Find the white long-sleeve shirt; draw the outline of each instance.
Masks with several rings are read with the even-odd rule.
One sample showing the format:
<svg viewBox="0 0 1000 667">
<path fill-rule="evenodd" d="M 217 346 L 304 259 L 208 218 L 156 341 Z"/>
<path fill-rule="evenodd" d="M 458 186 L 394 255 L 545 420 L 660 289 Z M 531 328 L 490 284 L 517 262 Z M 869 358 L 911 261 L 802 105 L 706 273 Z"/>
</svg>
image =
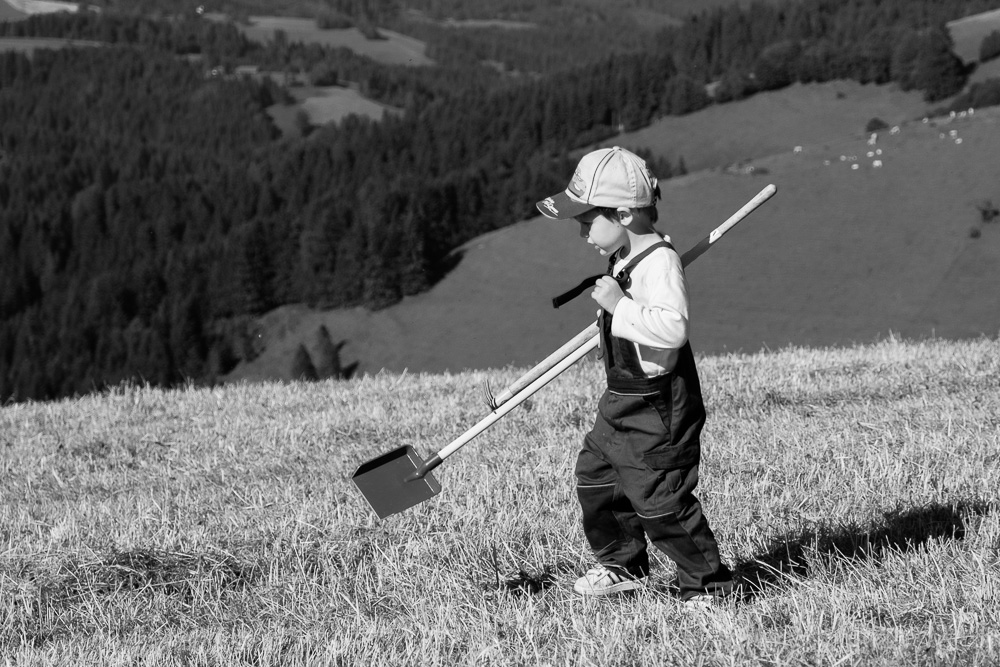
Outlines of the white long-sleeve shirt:
<svg viewBox="0 0 1000 667">
<path fill-rule="evenodd" d="M 686 280 L 681 262 L 677 253 L 667 248 L 657 248 L 631 269 L 631 283 L 628 294 L 617 303 L 612 319 L 611 334 L 634 343 L 644 373 L 651 377 L 671 372 L 675 366 L 679 351 L 688 340 L 688 304 Z M 633 248 L 630 256 L 616 262 L 614 272 L 620 271 L 636 253 L 642 250 Z M 670 241 L 666 235 L 663 240 Z"/>
</svg>

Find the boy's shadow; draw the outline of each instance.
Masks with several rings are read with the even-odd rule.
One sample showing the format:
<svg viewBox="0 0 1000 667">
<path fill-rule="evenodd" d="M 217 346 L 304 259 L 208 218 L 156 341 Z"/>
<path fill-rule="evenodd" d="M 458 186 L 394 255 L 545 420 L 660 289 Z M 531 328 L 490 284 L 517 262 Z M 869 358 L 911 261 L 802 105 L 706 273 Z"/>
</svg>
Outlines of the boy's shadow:
<svg viewBox="0 0 1000 667">
<path fill-rule="evenodd" d="M 888 551 L 898 553 L 915 549 L 932 539 L 964 540 L 966 532 L 966 518 L 987 515 L 991 510 L 990 503 L 980 500 L 971 500 L 949 505 L 935 503 L 922 507 L 885 513 L 881 525 L 867 529 L 853 525 L 832 528 L 825 526 L 804 530 L 796 534 L 786 534 L 772 540 L 772 547 L 766 552 L 753 558 L 736 563 L 733 569 L 737 582 L 741 584 L 746 598 L 750 600 L 780 586 L 790 578 L 804 578 L 809 576 L 809 558 L 823 555 L 859 562 L 880 562 Z"/>
<path fill-rule="evenodd" d="M 747 560 L 739 561 L 732 568 L 742 602 L 752 602 L 755 598 L 785 587 L 790 579 L 804 579 L 810 576 L 810 560 L 827 557 L 857 562 L 879 563 L 889 552 L 900 553 L 914 550 L 932 539 L 963 540 L 966 535 L 966 519 L 988 515 L 996 506 L 982 500 L 965 500 L 952 505 L 933 503 L 922 507 L 886 512 L 880 525 L 866 529 L 855 525 L 846 525 L 835 528 L 823 525 L 775 537 L 766 552 Z M 501 581 L 495 552 L 488 569 L 496 574 L 496 588 L 517 595 L 535 595 L 545 590 L 577 571 L 573 563 L 565 562 L 546 567 L 539 573 L 519 572 L 518 576 Z M 652 584 L 652 589 L 659 593 L 676 596 L 678 592 L 676 579 Z M 490 583 L 483 588 L 495 588 Z"/>
</svg>

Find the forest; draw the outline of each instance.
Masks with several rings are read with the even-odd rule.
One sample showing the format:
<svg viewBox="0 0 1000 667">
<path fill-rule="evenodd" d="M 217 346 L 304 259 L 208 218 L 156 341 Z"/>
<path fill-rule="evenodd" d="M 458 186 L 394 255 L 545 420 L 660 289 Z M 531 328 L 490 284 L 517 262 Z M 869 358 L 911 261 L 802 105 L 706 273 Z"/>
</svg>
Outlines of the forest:
<svg viewBox="0 0 1000 667">
<path fill-rule="evenodd" d="M 431 287 L 455 260 L 452 250 L 475 236 L 531 216 L 537 195 L 562 187 L 572 167 L 571 151 L 666 115 L 682 114 L 800 82 L 850 79 L 920 90 L 929 102 L 946 100 L 962 90 L 971 71 L 954 55 L 944 22 L 990 8 L 987 0 L 803 1 L 710 9 L 619 50 L 556 59 L 525 36 L 506 52 L 481 52 L 490 41 L 438 34 L 433 43 L 438 66 L 421 68 L 381 65 L 348 51 L 279 40 L 264 44 L 249 43 L 233 25 L 203 20 L 193 11 L 148 14 L 113 10 L 37 16 L 0 25 L 0 36 L 68 37 L 102 42 L 107 46 L 0 53 L 0 401 L 43 400 L 93 391 L 131 379 L 156 384 L 211 383 L 254 354 L 253 318 L 281 304 L 379 309 Z M 288 99 L 288 92 L 269 79 L 231 75 L 238 64 L 301 72 L 320 82 L 354 81 L 367 96 L 404 110 L 377 122 L 358 117 L 318 128 L 300 139 L 282 139 L 265 111 Z M 400 9 L 391 3 L 335 0 L 325 7 L 352 20 L 398 25 Z M 989 82 L 972 90 L 978 105 L 1000 103 L 1000 82 Z M 660 163 L 650 154 L 658 173 L 668 176 L 683 166 Z M 479 63 L 500 58 L 516 76 Z"/>
</svg>

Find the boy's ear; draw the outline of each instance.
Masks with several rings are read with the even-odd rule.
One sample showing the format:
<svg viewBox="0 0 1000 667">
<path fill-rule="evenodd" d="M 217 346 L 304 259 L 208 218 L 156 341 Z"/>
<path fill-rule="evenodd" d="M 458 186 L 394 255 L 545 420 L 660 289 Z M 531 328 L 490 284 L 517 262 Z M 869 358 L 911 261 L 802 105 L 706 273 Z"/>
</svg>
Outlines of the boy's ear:
<svg viewBox="0 0 1000 667">
<path fill-rule="evenodd" d="M 617 210 L 617 216 L 618 220 L 621 224 L 625 226 L 629 225 L 632 222 L 633 216 L 630 208 L 624 207 L 619 207 Z"/>
</svg>

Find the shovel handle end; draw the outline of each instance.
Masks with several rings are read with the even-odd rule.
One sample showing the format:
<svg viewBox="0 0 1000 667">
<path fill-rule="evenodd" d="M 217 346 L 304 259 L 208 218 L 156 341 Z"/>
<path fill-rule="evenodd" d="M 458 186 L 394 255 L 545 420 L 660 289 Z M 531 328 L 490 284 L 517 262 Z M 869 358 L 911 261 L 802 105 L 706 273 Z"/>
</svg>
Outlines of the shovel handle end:
<svg viewBox="0 0 1000 667">
<path fill-rule="evenodd" d="M 404 481 L 409 482 L 419 480 L 423 478 L 432 470 L 440 465 L 443 461 L 440 455 L 436 454 L 420 465 L 414 472 L 413 472 L 406 477 Z"/>
</svg>

